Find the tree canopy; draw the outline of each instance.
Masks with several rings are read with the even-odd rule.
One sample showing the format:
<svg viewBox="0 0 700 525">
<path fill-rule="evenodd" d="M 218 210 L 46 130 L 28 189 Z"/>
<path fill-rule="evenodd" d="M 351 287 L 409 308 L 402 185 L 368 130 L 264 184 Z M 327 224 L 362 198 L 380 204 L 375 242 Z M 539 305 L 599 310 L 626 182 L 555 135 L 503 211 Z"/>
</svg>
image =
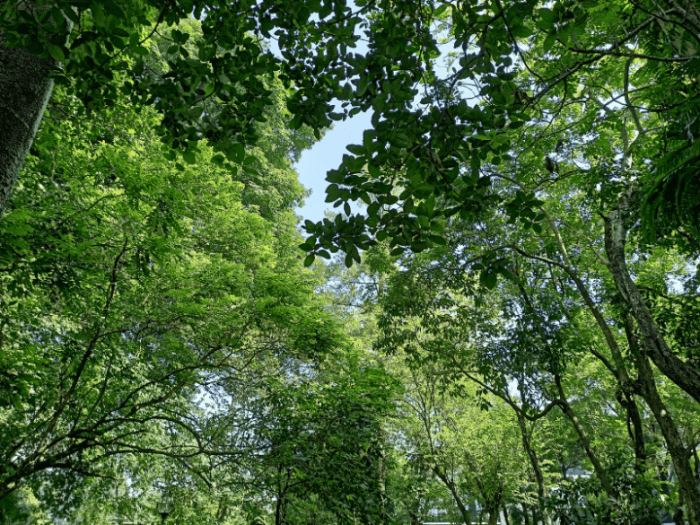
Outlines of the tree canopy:
<svg viewBox="0 0 700 525">
<path fill-rule="evenodd" d="M 434 517 L 463 522 L 631 524 L 700 523 L 698 284 L 698 99 L 700 11 L 695 1 L 524 1 L 360 0 L 353 2 L 24 0 L 0 5 L 0 428 L 0 520 L 45 522 L 60 516 L 72 522 L 150 521 L 159 513 L 180 524 L 420 524 Z M 294 210 L 309 193 L 299 184 L 293 164 L 332 124 L 369 111 L 372 125 L 327 176 L 328 218 L 300 225 Z"/>
</svg>

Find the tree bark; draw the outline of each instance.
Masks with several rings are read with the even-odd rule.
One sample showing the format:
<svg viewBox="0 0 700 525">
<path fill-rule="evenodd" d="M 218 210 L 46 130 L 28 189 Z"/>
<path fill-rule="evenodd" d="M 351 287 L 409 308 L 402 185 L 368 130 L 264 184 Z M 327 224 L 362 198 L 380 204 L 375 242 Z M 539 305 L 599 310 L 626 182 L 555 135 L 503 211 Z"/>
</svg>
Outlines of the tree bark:
<svg viewBox="0 0 700 525">
<path fill-rule="evenodd" d="M 0 30 L 0 220 L 9 202 L 21 168 L 33 142 L 53 89 L 54 83 L 49 76 L 56 63 L 52 58 L 40 58 L 23 48 L 8 49 L 5 33 Z"/>
<path fill-rule="evenodd" d="M 437 476 L 445 485 L 448 489 L 452 495 L 463 518 L 466 525 L 471 525 L 471 521 L 469 512 L 458 493 L 455 485 L 447 476 L 438 466 L 434 466 L 433 470 Z"/>
<path fill-rule="evenodd" d="M 536 451 L 532 448 L 529 434 L 527 430 L 525 419 L 521 412 L 517 410 L 515 410 L 521 432 L 523 444 L 529 459 L 535 475 L 537 486 L 539 512 L 545 525 L 551 525 L 551 520 L 543 504 L 545 495 L 544 478 Z"/>
<path fill-rule="evenodd" d="M 585 431 L 579 422 L 578 418 L 571 408 L 567 400 L 561 384 L 561 377 L 555 374 L 555 383 L 560 396 L 561 402 L 560 406 L 565 415 L 570 419 L 579 437 L 579 439 L 588 457 L 592 464 L 597 477 L 600 481 L 603 488 L 609 497 L 616 499 L 619 495 L 613 488 L 604 469 L 597 456 L 593 450 L 589 439 Z"/>
<path fill-rule="evenodd" d="M 631 316 L 628 316 L 625 329 L 632 353 L 636 358 L 639 370 L 639 389 L 660 427 L 679 482 L 679 487 L 691 524 L 700 523 L 700 494 L 690 462 L 690 454 L 682 439 L 677 426 L 659 394 L 651 366 L 645 352 L 645 346 L 640 345 L 635 333 Z"/>
<path fill-rule="evenodd" d="M 661 372 L 700 403 L 700 371 L 677 357 L 668 346 L 644 301 L 638 289 L 630 277 L 626 264 L 625 250 L 626 238 L 626 230 L 624 222 L 629 205 L 629 195 L 625 194 L 611 214 L 605 218 L 605 245 L 610 264 L 609 268 L 618 289 L 631 309 L 641 333 L 644 343 L 646 355 L 651 359 Z"/>
</svg>

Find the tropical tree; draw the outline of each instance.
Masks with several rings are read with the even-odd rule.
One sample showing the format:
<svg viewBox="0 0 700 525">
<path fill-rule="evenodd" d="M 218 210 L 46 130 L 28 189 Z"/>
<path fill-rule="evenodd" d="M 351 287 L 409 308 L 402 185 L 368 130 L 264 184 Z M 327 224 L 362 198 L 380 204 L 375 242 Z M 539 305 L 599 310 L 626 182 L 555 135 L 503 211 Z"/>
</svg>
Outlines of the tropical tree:
<svg viewBox="0 0 700 525">
<path fill-rule="evenodd" d="M 404 392 L 400 404 L 403 414 L 396 424 L 396 447 L 410 457 L 425 463 L 434 477 L 448 489 L 459 512 L 459 520 L 468 524 L 485 512 L 489 523 L 495 524 L 506 505 L 514 502 L 517 489 L 524 485 L 527 477 L 527 467 L 515 418 L 509 407 L 492 396 L 476 395 L 477 387 L 474 383 L 443 385 L 439 371 L 425 365 L 418 370 L 404 372 Z M 454 392 L 456 386 L 459 395 L 451 394 L 448 388 Z"/>
<path fill-rule="evenodd" d="M 589 351 L 615 377 L 620 404 L 630 421 L 632 445 L 640 473 L 646 460 L 642 413 L 650 411 L 664 436 L 691 522 L 700 519 L 700 498 L 689 460 L 696 443 L 684 441 L 676 416 L 660 393 L 655 367 L 696 401 L 700 400 L 700 378 L 693 356 L 695 341 L 678 325 L 691 326 L 698 292 L 691 272 L 699 243 L 688 212 L 697 200 L 678 198 L 679 216 L 665 204 L 677 188 L 694 180 L 694 127 L 683 115 L 692 114 L 697 100 L 696 72 L 697 32 L 684 20 L 697 20 L 695 5 L 632 3 L 601 6 L 558 1 L 551 5 L 502 1 L 465 5 L 445 4 L 434 13 L 443 20 L 444 33 L 459 49 L 445 80 L 432 82 L 420 104 L 402 104 L 395 98 L 390 119 L 375 118 L 361 145 L 352 146 L 339 169 L 329 174 L 328 200 L 338 206 L 352 199 L 368 202 L 367 213 L 306 226 L 311 235 L 302 246 L 314 256 L 343 249 L 348 265 L 360 260 L 359 251 L 386 240 L 393 256 L 407 254 L 400 264 L 407 269 L 414 254 L 429 250 L 431 257 L 419 264 L 420 288 L 412 278 L 402 285 L 391 318 L 400 326 L 400 304 L 434 317 L 435 306 L 445 313 L 430 329 L 452 339 L 451 349 L 467 344 L 476 332 L 492 336 L 477 364 L 496 373 L 495 385 L 502 393 L 508 381 L 517 380 L 532 393 L 527 405 L 539 412 L 560 407 L 575 429 L 609 499 L 618 494 L 569 397 L 565 376 L 569 363 Z M 687 304 L 674 333 L 665 329 L 671 304 Z M 408 299 L 421 289 L 429 299 L 413 306 Z M 449 317 L 459 316 L 465 311 L 461 328 L 450 327 Z M 515 340 L 514 348 L 497 333 L 504 327 Z M 505 276 L 511 284 L 498 285 L 497 275 Z M 513 367 L 518 347 L 523 358 Z M 514 324 L 496 321 L 502 314 Z M 671 294 L 670 280 L 680 283 Z"/>
<path fill-rule="evenodd" d="M 50 478 L 56 483 L 75 484 L 85 476 L 112 476 L 111 458 L 136 454 L 160 454 L 185 463 L 201 453 L 237 457 L 245 453 L 213 426 L 208 413 L 198 408 L 203 389 L 240 371 L 270 347 L 309 359 L 323 354 L 342 340 L 334 321 L 313 298 L 314 275 L 299 268 L 293 204 L 305 194 L 296 181 L 287 197 L 254 195 L 212 160 L 213 151 L 202 145 L 194 164 L 171 163 L 155 140 L 156 112 L 121 105 L 100 110 L 89 116 L 71 113 L 74 99 L 66 95 L 45 120 L 9 214 L 2 223 L 0 318 L 3 350 L 0 370 L 2 442 L 0 446 L 0 498 L 19 488 L 24 481 Z M 273 150 L 271 162 L 260 149 L 248 153 L 273 175 L 291 167 Z M 170 444 L 167 437 L 180 436 Z"/>
<path fill-rule="evenodd" d="M 331 122 L 367 109 L 377 94 L 374 84 L 378 67 L 406 101 L 414 95 L 400 85 L 417 81 L 415 52 L 434 49 L 433 39 L 423 28 L 429 27 L 431 7 L 420 2 L 375 0 L 351 4 L 341 1 L 317 1 L 300 4 L 284 0 L 223 2 L 162 1 L 60 0 L 53 2 L 27 0 L 2 5 L 0 51 L 5 66 L 0 86 L 0 106 L 8 139 L 2 144 L 0 208 L 4 210 L 20 168 L 28 152 L 55 83 L 63 85 L 83 103 L 85 110 L 112 104 L 125 94 L 133 106 L 153 106 L 163 118 L 155 126 L 172 161 L 179 150 L 186 161 L 196 154 L 198 142 L 205 140 L 234 164 L 244 162 L 246 145 L 254 145 L 259 138 L 254 124 L 265 119 L 265 110 L 273 103 L 268 83 L 279 76 L 286 88 L 293 88 L 287 104 L 294 116 L 292 128 L 308 124 L 318 136 Z M 165 71 L 150 68 L 153 36 L 168 39 L 170 55 Z M 370 19 L 378 43 L 366 58 L 352 51 Z M 177 25 L 192 18 L 202 21 L 202 36 L 194 39 L 194 52 L 187 46 L 190 34 Z M 202 102 L 217 109 L 214 113 L 200 111 Z M 343 102 L 342 112 L 335 111 L 334 98 Z M 274 38 L 278 54 L 265 45 Z M 418 37 L 407 49 L 400 42 Z M 403 23 L 394 25 L 397 15 Z M 353 79 L 359 74 L 362 82 Z"/>
<path fill-rule="evenodd" d="M 384 502 L 380 472 L 383 455 L 380 427 L 390 413 L 394 384 L 376 361 L 350 350 L 347 354 L 339 351 L 318 367 L 280 361 L 277 381 L 262 385 L 260 394 L 247 403 L 247 410 L 255 423 L 252 431 L 256 445 L 248 461 L 247 483 L 270 501 L 276 525 L 291 523 L 317 523 L 322 519 L 337 523 L 380 522 L 390 513 Z M 267 370 L 274 370 L 274 364 L 268 363 Z"/>
<path fill-rule="evenodd" d="M 328 200 L 338 206 L 351 199 L 368 201 L 367 217 L 358 215 L 306 226 L 311 235 L 302 246 L 314 255 L 343 249 L 349 264 L 360 259 L 359 251 L 387 238 L 397 254 L 407 248 L 417 252 L 445 244 L 444 222 L 458 215 L 462 220 L 493 221 L 494 211 L 525 228 L 561 229 L 541 208 L 540 193 L 565 195 L 572 186 L 593 205 L 598 229 L 604 232 L 597 247 L 646 344 L 648 356 L 659 369 L 696 399 L 700 399 L 700 376 L 694 366 L 671 349 L 630 274 L 627 247 L 630 226 L 641 233 L 634 220 L 643 217 L 648 230 L 653 230 L 642 203 L 652 198 L 658 188 L 657 180 L 669 172 L 668 164 L 654 162 L 665 155 L 680 155 L 680 163 L 692 162 L 674 145 L 669 147 L 668 134 L 676 136 L 678 112 L 691 111 L 696 98 L 693 87 L 696 47 L 694 34 L 683 20 L 695 19 L 695 6 L 684 8 L 670 4 L 667 12 L 645 4 L 612 4 L 606 11 L 561 1 L 544 8 L 535 3 L 506 3 L 498 2 L 465 6 L 445 4 L 434 12 L 447 15 L 445 30 L 465 52 L 452 74 L 422 99 L 424 106 L 413 107 L 397 95 L 388 103 L 384 94 L 375 97 L 378 113 L 360 145 L 352 146 L 339 169 L 329 174 Z M 681 227 L 673 242 L 688 255 L 697 253 L 694 231 Z M 486 264 L 483 277 L 490 283 L 506 264 Z M 660 90 L 654 79 L 666 67 L 670 83 Z M 571 267 L 569 256 L 561 253 L 557 262 L 566 273 Z M 667 38 L 666 26 L 677 32 L 678 41 Z M 381 121 L 381 114 L 392 109 L 391 117 Z M 690 90 L 694 96 L 674 98 Z M 432 64 L 430 54 L 421 55 Z"/>
</svg>

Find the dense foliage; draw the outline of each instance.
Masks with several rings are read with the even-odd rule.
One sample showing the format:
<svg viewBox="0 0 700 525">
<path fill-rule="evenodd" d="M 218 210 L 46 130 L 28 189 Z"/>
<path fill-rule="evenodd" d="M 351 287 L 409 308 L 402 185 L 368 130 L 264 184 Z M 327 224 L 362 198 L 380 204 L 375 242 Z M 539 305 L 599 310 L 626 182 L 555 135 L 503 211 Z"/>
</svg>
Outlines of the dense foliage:
<svg viewBox="0 0 700 525">
<path fill-rule="evenodd" d="M 161 519 L 183 524 L 420 524 L 430 521 L 524 524 L 700 524 L 700 349 L 698 147 L 700 9 L 695 1 L 488 1 L 378 0 L 289 2 L 26 0 L 0 4 L 0 214 L 0 521 L 49 523 L 59 517 L 74 523 L 150 522 Z M 373 125 L 328 176 L 327 201 L 342 212 L 303 226 L 309 236 L 302 240 L 295 209 L 306 196 L 293 164 L 335 121 L 370 111 Z M 361 213 L 351 214 L 350 201 L 364 202 Z"/>
</svg>

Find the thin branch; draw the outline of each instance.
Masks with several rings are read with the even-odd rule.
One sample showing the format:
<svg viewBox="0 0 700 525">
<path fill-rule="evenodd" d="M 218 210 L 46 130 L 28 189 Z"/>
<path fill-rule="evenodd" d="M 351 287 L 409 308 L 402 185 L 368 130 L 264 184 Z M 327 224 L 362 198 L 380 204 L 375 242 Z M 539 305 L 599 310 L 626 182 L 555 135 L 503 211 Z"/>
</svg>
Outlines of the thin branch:
<svg viewBox="0 0 700 525">
<path fill-rule="evenodd" d="M 590 50 L 578 48 L 568 47 L 571 51 L 582 54 L 597 54 L 599 59 L 605 56 L 610 56 L 634 58 L 663 62 L 687 62 L 694 59 L 694 56 L 680 58 L 660 57 L 637 53 L 616 51 L 595 49 Z"/>
<path fill-rule="evenodd" d="M 635 109 L 631 102 L 629 95 L 629 73 L 630 67 L 634 59 L 630 57 L 626 62 L 624 72 L 624 94 L 625 100 L 630 111 L 636 127 L 639 134 L 635 141 L 639 139 L 646 131 L 642 126 L 640 122 L 639 118 Z"/>
</svg>

